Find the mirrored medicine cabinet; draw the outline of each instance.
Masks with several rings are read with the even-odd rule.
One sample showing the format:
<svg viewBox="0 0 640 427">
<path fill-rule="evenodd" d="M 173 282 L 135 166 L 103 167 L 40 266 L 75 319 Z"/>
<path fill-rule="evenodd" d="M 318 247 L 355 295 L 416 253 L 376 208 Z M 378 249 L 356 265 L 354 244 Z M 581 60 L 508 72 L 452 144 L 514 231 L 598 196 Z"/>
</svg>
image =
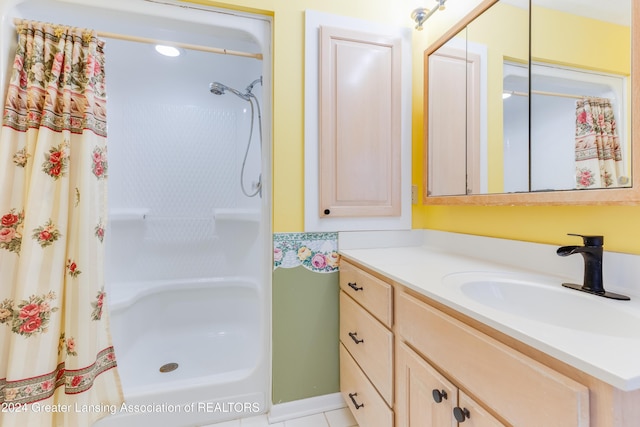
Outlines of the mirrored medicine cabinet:
<svg viewBox="0 0 640 427">
<path fill-rule="evenodd" d="M 631 50 L 632 40 L 640 40 L 640 2 L 629 0 L 582 0 L 579 9 L 572 0 L 485 0 L 425 51 L 425 103 L 424 107 L 425 163 L 424 203 L 445 205 L 640 204 L 640 80 L 640 49 Z"/>
</svg>

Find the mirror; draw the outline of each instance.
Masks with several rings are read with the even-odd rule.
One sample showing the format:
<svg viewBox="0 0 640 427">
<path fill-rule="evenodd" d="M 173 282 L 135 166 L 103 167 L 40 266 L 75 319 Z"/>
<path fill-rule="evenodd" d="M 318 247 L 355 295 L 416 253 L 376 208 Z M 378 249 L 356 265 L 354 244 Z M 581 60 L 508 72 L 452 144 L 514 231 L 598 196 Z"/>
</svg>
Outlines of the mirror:
<svg viewBox="0 0 640 427">
<path fill-rule="evenodd" d="M 578 6 L 574 0 L 532 0 L 530 9 L 528 0 L 485 0 L 471 13 L 425 52 L 425 158 L 425 204 L 634 204 L 640 201 L 640 180 L 630 172 L 640 149 L 632 150 L 632 129 L 638 129 L 638 103 L 631 104 L 632 92 L 638 95 L 637 73 L 631 74 L 632 62 L 637 65 L 639 52 L 631 53 L 632 32 L 638 37 L 638 26 L 631 27 L 631 16 L 637 17 L 640 7 L 629 0 L 581 0 Z"/>
<path fill-rule="evenodd" d="M 430 162 L 427 171 L 429 175 L 429 194 L 434 196 L 466 194 L 473 189 L 468 187 L 479 181 L 476 177 L 474 144 L 469 143 L 468 135 L 478 135 L 473 131 L 475 122 L 473 114 L 466 114 L 469 107 L 476 108 L 474 91 L 469 89 L 474 84 L 474 79 L 479 73 L 480 69 L 477 65 L 476 57 L 467 47 L 466 28 L 445 43 L 436 51 L 427 58 L 429 74 L 428 89 L 430 104 L 438 108 L 428 108 L 428 122 L 439 124 L 430 128 L 430 140 L 444 142 L 431 145 L 429 153 Z"/>
</svg>

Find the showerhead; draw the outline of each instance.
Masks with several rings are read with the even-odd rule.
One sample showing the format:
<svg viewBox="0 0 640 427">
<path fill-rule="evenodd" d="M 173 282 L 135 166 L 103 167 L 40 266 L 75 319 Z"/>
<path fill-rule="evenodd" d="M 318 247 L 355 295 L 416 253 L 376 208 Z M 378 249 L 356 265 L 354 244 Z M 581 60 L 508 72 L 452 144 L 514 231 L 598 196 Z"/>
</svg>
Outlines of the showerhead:
<svg viewBox="0 0 640 427">
<path fill-rule="evenodd" d="M 243 94 L 237 90 L 223 84 L 219 82 L 214 82 L 209 85 L 210 92 L 216 95 L 223 95 L 227 91 L 228 91 L 243 99 L 247 101 L 249 100 L 249 96 L 247 94 Z"/>
<path fill-rule="evenodd" d="M 224 94 L 227 87 L 224 85 L 218 82 L 214 82 L 209 84 L 210 92 L 216 95 L 222 95 Z"/>
</svg>

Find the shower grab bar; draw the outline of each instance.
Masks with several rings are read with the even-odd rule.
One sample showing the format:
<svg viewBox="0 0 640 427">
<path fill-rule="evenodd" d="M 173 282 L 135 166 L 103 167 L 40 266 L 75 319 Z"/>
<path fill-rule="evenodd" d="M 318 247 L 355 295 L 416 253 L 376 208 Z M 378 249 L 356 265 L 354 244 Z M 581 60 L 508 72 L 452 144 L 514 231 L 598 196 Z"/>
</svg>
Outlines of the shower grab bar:
<svg viewBox="0 0 640 427">
<path fill-rule="evenodd" d="M 221 221 L 239 221 L 260 222 L 260 213 L 246 213 L 240 212 L 235 215 L 216 215 L 206 216 L 200 215 L 196 216 L 182 215 L 162 215 L 148 214 L 144 215 L 144 220 L 173 221 L 171 220 L 188 221 L 204 221 L 208 222 Z"/>
<path fill-rule="evenodd" d="M 123 221 L 132 220 L 156 220 L 169 221 L 173 220 L 186 221 L 214 221 L 214 218 L 211 216 L 191 216 L 181 215 L 179 216 L 147 214 L 123 213 L 122 214 L 118 213 L 119 214 L 109 214 L 109 220 Z"/>
<path fill-rule="evenodd" d="M 148 213 L 149 209 L 143 208 L 122 208 L 118 209 L 114 209 L 108 213 L 108 221 L 130 221 L 143 220 L 147 218 Z"/>
</svg>

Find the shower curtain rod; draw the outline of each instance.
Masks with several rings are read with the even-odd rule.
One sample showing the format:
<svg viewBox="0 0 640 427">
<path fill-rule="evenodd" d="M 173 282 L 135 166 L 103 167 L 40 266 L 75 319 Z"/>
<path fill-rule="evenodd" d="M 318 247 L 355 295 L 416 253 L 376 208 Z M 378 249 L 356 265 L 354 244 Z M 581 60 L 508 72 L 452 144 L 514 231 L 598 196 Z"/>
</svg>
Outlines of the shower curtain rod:
<svg viewBox="0 0 640 427">
<path fill-rule="evenodd" d="M 254 53 L 238 51 L 221 48 L 169 41 L 156 40 L 156 39 L 140 37 L 108 32 L 96 31 L 98 37 L 115 39 L 150 44 L 157 44 L 171 46 L 185 49 L 236 56 L 252 58 L 262 60 L 264 56 L 260 53 Z M 13 21 L 16 26 L 28 21 L 16 18 Z"/>
<path fill-rule="evenodd" d="M 588 96 L 584 96 L 568 94 L 552 92 L 544 91 L 532 90 L 531 93 L 534 94 L 549 96 L 555 96 L 576 99 L 583 99 Z M 504 93 L 519 96 L 529 96 L 529 93 L 525 92 L 511 91 L 504 91 Z"/>
</svg>

